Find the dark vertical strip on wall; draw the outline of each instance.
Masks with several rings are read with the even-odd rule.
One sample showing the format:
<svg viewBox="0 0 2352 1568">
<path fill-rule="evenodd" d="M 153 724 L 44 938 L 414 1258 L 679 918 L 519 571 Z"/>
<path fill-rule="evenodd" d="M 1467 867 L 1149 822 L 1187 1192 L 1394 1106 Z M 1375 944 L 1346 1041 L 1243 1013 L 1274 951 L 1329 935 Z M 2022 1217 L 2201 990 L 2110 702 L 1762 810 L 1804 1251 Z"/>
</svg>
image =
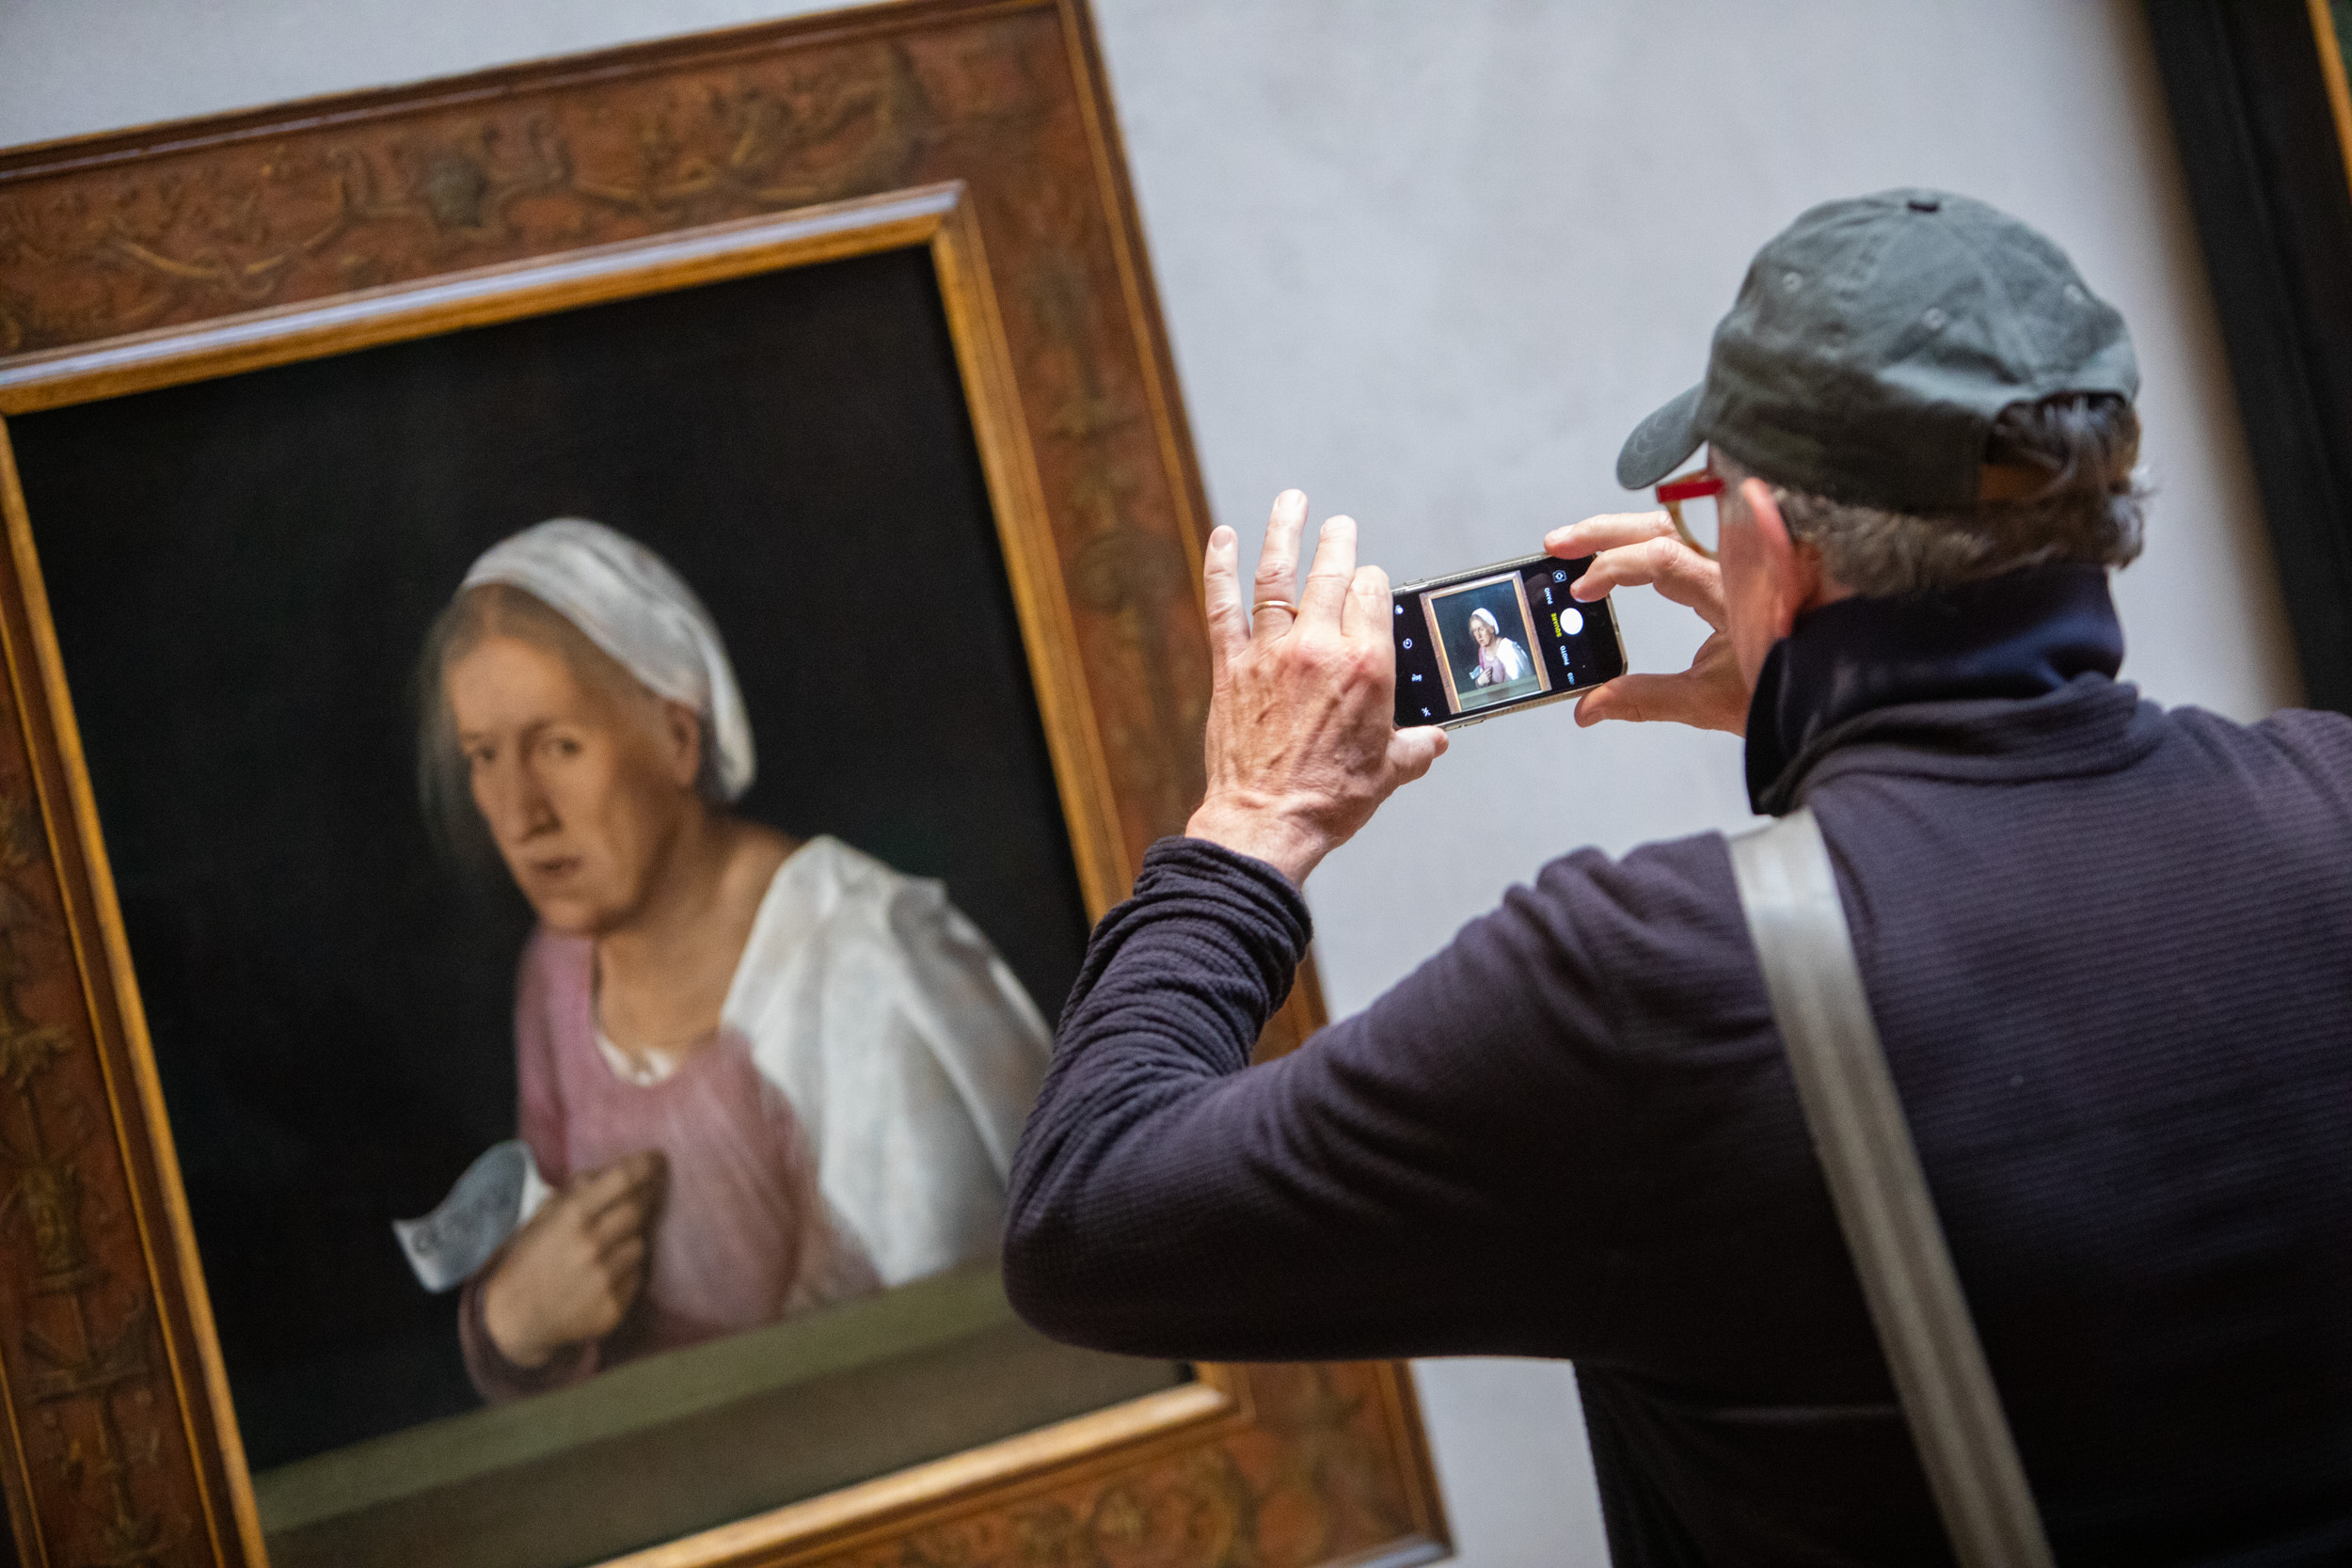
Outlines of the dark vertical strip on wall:
<svg viewBox="0 0 2352 1568">
<path fill-rule="evenodd" d="M 2352 713 L 2352 191 L 2320 64 L 2318 40 L 2305 0 L 2147 0 L 2146 9 L 2220 319 L 2311 705 Z"/>
</svg>

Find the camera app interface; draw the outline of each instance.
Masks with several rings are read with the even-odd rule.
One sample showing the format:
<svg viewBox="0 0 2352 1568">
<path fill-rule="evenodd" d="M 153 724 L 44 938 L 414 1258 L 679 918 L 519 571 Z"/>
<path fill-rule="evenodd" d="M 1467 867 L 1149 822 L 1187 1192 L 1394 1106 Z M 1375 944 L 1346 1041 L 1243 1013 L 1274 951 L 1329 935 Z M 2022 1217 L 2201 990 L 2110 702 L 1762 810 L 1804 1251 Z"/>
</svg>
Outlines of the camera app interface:
<svg viewBox="0 0 2352 1568">
<path fill-rule="evenodd" d="M 1439 723 L 1599 684 L 1622 673 L 1621 654 L 1607 600 L 1579 605 L 1567 591 L 1589 562 L 1545 559 L 1410 589 L 1394 596 L 1398 681 L 1395 721 L 1401 726 Z"/>
</svg>

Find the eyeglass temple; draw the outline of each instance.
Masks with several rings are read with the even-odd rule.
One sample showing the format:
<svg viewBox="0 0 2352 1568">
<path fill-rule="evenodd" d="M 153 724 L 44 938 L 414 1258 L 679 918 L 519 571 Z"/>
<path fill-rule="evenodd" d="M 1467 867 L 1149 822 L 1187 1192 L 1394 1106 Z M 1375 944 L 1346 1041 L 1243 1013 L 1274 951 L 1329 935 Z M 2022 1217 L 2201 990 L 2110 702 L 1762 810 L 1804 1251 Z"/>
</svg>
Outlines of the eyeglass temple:
<svg viewBox="0 0 2352 1568">
<path fill-rule="evenodd" d="M 1656 496 L 1670 518 L 1678 536 L 1690 547 L 1709 561 L 1717 559 L 1715 550 L 1698 540 L 1685 522 L 1681 509 L 1681 501 L 1722 494 L 1724 483 L 1718 476 L 1698 471 L 1668 480 L 1657 487 Z"/>
</svg>

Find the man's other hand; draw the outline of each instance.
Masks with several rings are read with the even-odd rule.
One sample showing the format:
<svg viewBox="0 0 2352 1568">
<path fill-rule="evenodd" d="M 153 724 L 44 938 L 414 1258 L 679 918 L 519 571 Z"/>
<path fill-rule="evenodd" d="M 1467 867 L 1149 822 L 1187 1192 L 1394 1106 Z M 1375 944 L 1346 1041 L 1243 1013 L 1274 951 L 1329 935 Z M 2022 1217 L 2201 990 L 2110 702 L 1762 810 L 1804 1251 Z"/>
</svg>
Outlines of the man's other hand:
<svg viewBox="0 0 2352 1568">
<path fill-rule="evenodd" d="M 1214 677 L 1206 739 L 1207 792 L 1186 832 L 1272 863 L 1298 885 L 1325 855 L 1354 834 L 1395 788 L 1422 775 L 1447 744 L 1437 727 L 1395 729 L 1392 605 L 1387 577 L 1378 567 L 1356 567 L 1357 525 L 1344 515 L 1327 520 L 1295 610 L 1289 607 L 1308 503 L 1303 493 L 1288 489 L 1274 503 L 1249 603 L 1243 600 L 1235 531 L 1220 526 L 1210 538 L 1203 569 Z"/>
<path fill-rule="evenodd" d="M 1628 673 L 1597 688 L 1577 705 L 1577 721 L 1585 727 L 1607 720 L 1679 722 L 1694 727 L 1743 734 L 1751 696 L 1728 637 L 1721 567 L 1679 540 L 1665 511 L 1597 515 L 1546 534 L 1546 552 L 1562 559 L 1595 558 L 1570 590 L 1573 597 L 1589 603 L 1620 587 L 1650 586 L 1672 602 L 1692 609 L 1712 630 L 1684 673 L 1669 675 Z"/>
</svg>

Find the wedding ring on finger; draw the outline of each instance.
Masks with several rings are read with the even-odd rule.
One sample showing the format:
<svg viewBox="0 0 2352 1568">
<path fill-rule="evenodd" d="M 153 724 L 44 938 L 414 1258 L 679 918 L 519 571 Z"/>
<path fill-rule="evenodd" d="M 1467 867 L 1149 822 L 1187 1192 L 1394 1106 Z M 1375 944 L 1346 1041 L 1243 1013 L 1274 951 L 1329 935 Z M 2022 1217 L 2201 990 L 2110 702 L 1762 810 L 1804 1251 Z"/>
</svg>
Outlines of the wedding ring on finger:
<svg viewBox="0 0 2352 1568">
<path fill-rule="evenodd" d="M 1255 601 L 1252 606 L 1252 615 L 1270 608 L 1281 610 L 1295 616 L 1299 608 L 1292 601 L 1280 598 L 1269 598 Z"/>
</svg>

